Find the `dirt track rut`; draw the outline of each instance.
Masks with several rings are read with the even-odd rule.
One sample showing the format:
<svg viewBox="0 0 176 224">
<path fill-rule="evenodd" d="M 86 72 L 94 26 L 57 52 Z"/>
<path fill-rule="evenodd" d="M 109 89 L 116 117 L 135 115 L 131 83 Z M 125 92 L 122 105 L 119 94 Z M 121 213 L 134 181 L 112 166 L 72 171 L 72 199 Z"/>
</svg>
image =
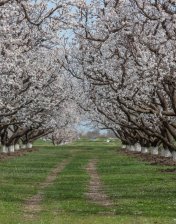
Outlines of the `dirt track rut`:
<svg viewBox="0 0 176 224">
<path fill-rule="evenodd" d="M 90 160 L 86 168 L 87 172 L 89 175 L 90 176 L 90 180 L 88 188 L 88 193 L 87 191 L 86 195 L 88 199 L 89 200 L 95 203 L 105 207 L 109 207 L 113 206 L 113 203 L 108 196 L 103 190 L 103 187 L 99 176 L 97 170 L 97 163 L 98 161 L 94 159 Z"/>
<path fill-rule="evenodd" d="M 51 172 L 44 181 L 45 182 L 40 183 L 38 193 L 33 196 L 29 198 L 25 201 L 24 212 L 25 219 L 34 219 L 38 216 L 37 215 L 41 210 L 41 203 L 43 199 L 43 190 L 53 183 L 61 172 L 62 172 L 65 167 L 70 161 L 71 160 L 67 159 L 57 165 Z"/>
</svg>

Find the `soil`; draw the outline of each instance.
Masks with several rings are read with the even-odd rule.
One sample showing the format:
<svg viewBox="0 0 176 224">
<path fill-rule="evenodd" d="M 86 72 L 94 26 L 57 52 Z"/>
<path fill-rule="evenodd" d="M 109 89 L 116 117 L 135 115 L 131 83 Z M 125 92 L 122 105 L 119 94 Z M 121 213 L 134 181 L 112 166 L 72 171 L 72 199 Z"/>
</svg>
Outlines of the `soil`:
<svg viewBox="0 0 176 224">
<path fill-rule="evenodd" d="M 90 180 L 88 188 L 88 193 L 87 191 L 86 195 L 89 201 L 93 202 L 100 205 L 104 207 L 110 207 L 114 204 L 113 203 L 110 199 L 105 193 L 103 190 L 103 187 L 99 176 L 97 172 L 97 167 L 96 169 L 97 163 L 98 161 L 94 159 L 92 161 L 91 159 L 86 168 L 86 170 L 90 177 Z"/>
<path fill-rule="evenodd" d="M 145 161 L 152 165 L 161 165 L 172 166 L 176 166 L 176 162 L 173 161 L 172 158 L 166 158 L 158 155 L 144 154 L 143 154 L 139 152 L 132 152 L 127 150 L 121 149 L 120 152 L 127 155 L 131 156 L 135 158 L 137 158 L 142 161 Z"/>
<path fill-rule="evenodd" d="M 0 153 L 0 160 L 3 160 L 11 158 L 23 156 L 27 154 L 29 152 L 39 151 L 38 150 L 37 148 L 31 148 L 29 149 L 28 147 L 27 149 L 23 149 L 16 151 L 12 153 L 13 152 L 9 153 L 11 152 L 5 153 Z"/>
<path fill-rule="evenodd" d="M 174 169 L 164 169 L 160 171 L 163 173 L 165 173 L 176 174 L 176 168 L 172 168 Z"/>
<path fill-rule="evenodd" d="M 36 218 L 38 214 L 42 209 L 41 207 L 41 203 L 43 199 L 43 190 L 53 183 L 61 172 L 62 172 L 65 167 L 70 161 L 67 159 L 57 165 L 46 178 L 43 182 L 39 184 L 39 188 L 38 193 L 30 198 L 29 198 L 25 201 L 24 212 L 24 218 L 27 220 L 32 220 Z"/>
</svg>

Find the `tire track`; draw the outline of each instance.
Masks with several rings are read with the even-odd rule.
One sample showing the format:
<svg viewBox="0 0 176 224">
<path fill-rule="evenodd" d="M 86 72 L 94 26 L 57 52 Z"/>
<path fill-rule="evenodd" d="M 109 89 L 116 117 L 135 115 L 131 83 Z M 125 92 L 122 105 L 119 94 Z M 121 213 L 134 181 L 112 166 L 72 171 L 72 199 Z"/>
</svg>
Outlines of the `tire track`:
<svg viewBox="0 0 176 224">
<path fill-rule="evenodd" d="M 69 159 L 65 159 L 65 160 L 58 164 L 51 172 L 46 178 L 39 186 L 39 188 L 38 193 L 33 196 L 29 198 L 25 201 L 24 210 L 24 216 L 26 220 L 32 220 L 36 218 L 38 214 L 42 209 L 41 207 L 41 203 L 43 199 L 44 195 L 44 192 L 43 192 L 49 185 L 53 184 L 53 183 L 61 172 L 62 172 L 66 165 L 70 163 L 70 161 Z"/>
<path fill-rule="evenodd" d="M 88 175 L 89 173 L 90 179 L 89 185 L 88 187 L 88 191 L 86 194 L 87 197 L 89 201 L 93 202 L 104 207 L 111 207 L 113 206 L 113 202 L 112 201 L 107 194 L 103 191 L 103 187 L 99 176 L 97 170 L 97 160 L 93 159 L 91 159 L 86 168 Z"/>
</svg>

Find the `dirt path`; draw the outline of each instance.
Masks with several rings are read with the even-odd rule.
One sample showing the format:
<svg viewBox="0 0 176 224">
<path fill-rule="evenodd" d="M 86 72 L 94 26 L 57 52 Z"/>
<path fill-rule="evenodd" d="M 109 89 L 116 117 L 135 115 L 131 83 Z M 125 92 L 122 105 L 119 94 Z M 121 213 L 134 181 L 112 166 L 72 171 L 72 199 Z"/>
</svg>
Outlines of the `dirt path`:
<svg viewBox="0 0 176 224">
<path fill-rule="evenodd" d="M 88 191 L 88 193 L 86 193 L 87 198 L 91 201 L 102 206 L 106 207 L 110 207 L 114 204 L 113 203 L 110 199 L 105 193 L 103 190 L 103 188 L 99 175 L 98 176 L 96 165 L 97 167 L 97 160 L 93 159 L 92 161 L 91 159 L 86 168 L 88 175 L 89 173 L 90 179 Z"/>
<path fill-rule="evenodd" d="M 39 189 L 37 194 L 36 194 L 30 198 L 26 200 L 24 210 L 24 215 L 25 219 L 34 219 L 38 216 L 37 215 L 41 210 L 41 203 L 43 199 L 43 190 L 53 183 L 61 172 L 62 172 L 65 167 L 65 166 L 71 161 L 67 159 L 57 165 L 51 172 L 44 181 L 39 185 Z"/>
</svg>

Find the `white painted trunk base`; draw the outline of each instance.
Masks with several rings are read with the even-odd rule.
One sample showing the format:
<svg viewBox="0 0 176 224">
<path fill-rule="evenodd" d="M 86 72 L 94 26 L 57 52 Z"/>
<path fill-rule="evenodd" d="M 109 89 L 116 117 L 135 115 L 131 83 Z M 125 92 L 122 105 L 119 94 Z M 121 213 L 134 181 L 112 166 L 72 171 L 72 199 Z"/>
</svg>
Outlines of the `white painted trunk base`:
<svg viewBox="0 0 176 224">
<path fill-rule="evenodd" d="M 133 145 L 127 145 L 126 148 L 128 151 L 135 151 L 135 146 Z"/>
<path fill-rule="evenodd" d="M 8 147 L 7 147 L 3 145 L 2 146 L 2 152 L 4 153 L 8 153 Z"/>
<path fill-rule="evenodd" d="M 134 152 L 135 150 L 135 146 L 134 145 L 130 145 L 130 150 L 128 150 Z"/>
<path fill-rule="evenodd" d="M 137 142 L 134 146 L 136 152 L 141 152 L 141 145 L 138 143 Z"/>
<path fill-rule="evenodd" d="M 24 144 L 22 144 L 21 148 L 24 149 L 26 149 L 27 146 Z"/>
<path fill-rule="evenodd" d="M 19 150 L 20 149 L 20 145 L 19 144 L 15 144 L 14 148 L 15 146 L 15 150 Z"/>
<path fill-rule="evenodd" d="M 142 147 L 141 150 L 142 153 L 144 154 L 149 153 L 149 149 L 146 147 Z"/>
<path fill-rule="evenodd" d="M 172 156 L 172 154 L 169 149 L 164 149 L 164 157 L 169 158 L 173 157 Z"/>
<path fill-rule="evenodd" d="M 33 144 L 32 146 L 32 143 L 27 143 L 27 148 L 32 148 Z"/>
<path fill-rule="evenodd" d="M 151 147 L 151 154 L 154 155 L 158 155 L 159 154 L 158 147 Z"/>
<path fill-rule="evenodd" d="M 174 161 L 176 161 L 176 151 L 174 151 L 172 152 L 173 160 Z"/>
<path fill-rule="evenodd" d="M 12 145 L 8 147 L 9 152 L 14 152 L 15 150 L 15 149 L 14 145 Z"/>
</svg>

